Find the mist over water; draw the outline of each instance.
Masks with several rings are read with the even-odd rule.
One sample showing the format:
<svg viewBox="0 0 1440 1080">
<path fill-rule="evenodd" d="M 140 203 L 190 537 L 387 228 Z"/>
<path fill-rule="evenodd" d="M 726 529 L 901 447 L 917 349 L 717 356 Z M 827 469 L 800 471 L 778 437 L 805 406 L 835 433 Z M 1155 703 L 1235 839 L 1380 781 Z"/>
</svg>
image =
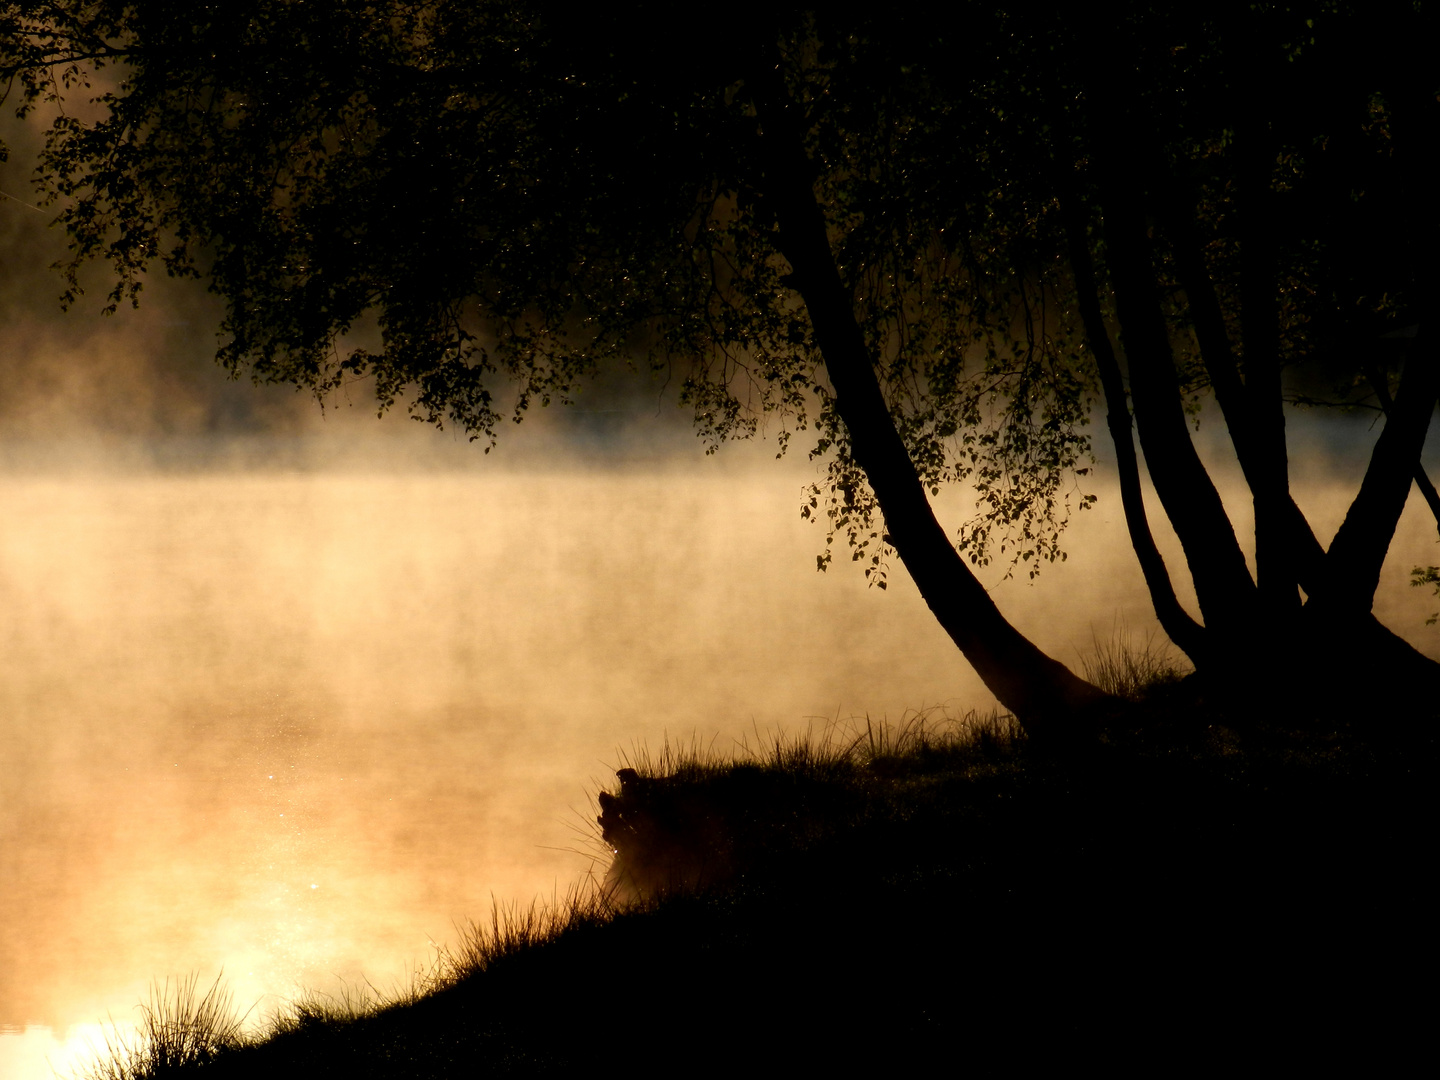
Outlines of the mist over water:
<svg viewBox="0 0 1440 1080">
<path fill-rule="evenodd" d="M 22 1078 L 71 1067 L 106 1014 L 126 1024 L 154 979 L 224 974 L 238 1004 L 260 1016 L 305 990 L 394 985 L 493 905 L 561 894 L 595 864 L 590 798 L 632 747 L 695 739 L 722 752 L 738 740 L 856 715 L 896 718 L 921 706 L 988 709 L 994 702 L 951 644 L 897 564 L 883 593 L 838 555 L 829 574 L 814 571 L 824 532 L 799 518 L 800 490 L 818 474 L 802 454 L 776 463 L 773 443 L 729 448 L 708 459 L 658 385 L 582 392 L 579 413 L 533 415 L 488 457 L 462 439 L 392 417 L 377 423 L 363 384 L 324 413 L 293 390 L 228 382 L 210 363 L 217 310 L 203 291 L 158 281 L 141 311 L 58 318 L 45 265 L 57 256 L 37 214 L 0 205 L 0 671 L 0 1076 Z M 1003 612 L 1049 653 L 1071 665 L 1121 623 L 1140 639 L 1155 629 L 1098 432 L 1100 504 L 1072 524 L 1068 562 L 1005 581 L 999 564 L 982 572 Z M 1374 433 L 1364 422 L 1294 413 L 1290 428 L 1296 498 L 1326 541 L 1354 495 Z M 1440 562 L 1433 519 L 1413 496 L 1387 562 L 1376 614 L 1428 654 L 1440 656 L 1440 628 L 1423 626 L 1435 599 L 1406 585 L 1409 566 Z M 1199 437 L 1242 537 L 1249 530 L 1248 500 L 1208 415 Z M 1156 530 L 1184 601 L 1195 610 L 1174 536 Z M 944 495 L 939 510 L 951 529 L 971 513 L 961 492 Z M 24 191 L 0 169 L 0 188 Z"/>
<path fill-rule="evenodd" d="M 464 920 L 486 918 L 492 903 L 560 894 L 592 865 L 589 798 L 630 745 L 696 738 L 722 749 L 754 733 L 858 714 L 897 718 L 907 709 L 947 702 L 961 709 L 993 703 L 897 568 L 883 594 L 847 565 L 814 573 L 822 533 L 798 520 L 798 492 L 813 466 L 768 461 L 763 449 L 642 466 L 557 457 L 545 467 L 439 461 L 381 468 L 9 471 L 0 475 L 0 733 L 5 767 L 0 772 L 0 1019 L 12 1057 L 52 1043 L 24 1026 L 45 1024 L 59 1040 L 72 1025 L 130 1018 L 153 978 L 224 973 L 242 1007 L 368 980 L 383 989 L 423 965 Z M 1154 626 L 1112 493 L 1102 488 L 1101 508 L 1076 520 L 1068 563 L 1047 569 L 1037 583 L 992 581 L 1002 609 L 1051 653 L 1071 663 L 1118 619 L 1142 635 Z M 1388 569 L 1380 614 L 1433 655 L 1437 634 L 1421 627 L 1428 598 L 1403 586 L 1407 567 L 1433 550 L 1434 526 L 1412 505 Z M 1341 501 L 1339 484 L 1301 493 L 1307 509 Z"/>
<path fill-rule="evenodd" d="M 618 748 L 695 737 L 721 748 L 759 728 L 804 728 L 808 718 L 987 698 L 912 594 L 867 592 L 854 574 L 815 575 L 816 532 L 798 522 L 795 475 L 732 469 L 596 471 L 558 467 L 547 471 L 80 475 L 0 478 L 6 514 L 0 527 L 0 732 L 5 758 L 0 826 L 0 1024 L 67 1026 L 130 1013 L 152 977 L 224 970 L 240 1001 L 267 1009 L 304 988 L 399 981 L 466 919 L 486 917 L 492 903 L 560 894 L 591 865 L 588 796 L 619 762 Z"/>
</svg>

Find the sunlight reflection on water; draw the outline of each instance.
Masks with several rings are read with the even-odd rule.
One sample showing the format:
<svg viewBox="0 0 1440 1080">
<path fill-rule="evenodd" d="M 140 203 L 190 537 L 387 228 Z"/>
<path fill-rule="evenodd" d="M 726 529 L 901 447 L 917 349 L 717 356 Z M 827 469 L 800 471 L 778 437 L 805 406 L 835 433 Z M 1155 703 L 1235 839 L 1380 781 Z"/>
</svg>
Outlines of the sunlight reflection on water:
<svg viewBox="0 0 1440 1080">
<path fill-rule="evenodd" d="M 5 759 L 0 795 L 0 1075 L 34 1077 L 88 1055 L 106 1013 L 127 1024 L 154 978 L 224 973 L 239 1007 L 260 1016 L 303 989 L 330 991 L 367 980 L 383 990 L 405 981 L 464 920 L 486 918 L 492 902 L 561 894 L 594 859 L 586 798 L 618 762 L 617 748 L 696 736 L 721 748 L 757 730 L 804 727 L 806 718 L 887 714 L 947 701 L 961 710 L 991 702 L 898 569 L 887 593 L 869 590 L 848 566 L 813 572 L 823 534 L 798 520 L 798 492 L 810 470 L 742 456 L 688 470 L 544 470 L 0 476 L 0 731 Z M 1069 663 L 1120 619 L 1141 635 L 1153 624 L 1113 497 L 1076 524 L 1069 563 L 1048 569 L 1036 586 L 991 575 L 1002 609 L 1045 648 Z M 1433 553 L 1434 527 L 1412 506 L 1388 568 L 1381 617 L 1434 654 L 1438 635 L 1419 629 L 1427 598 L 1403 587 L 1407 567 Z M 1309 499 L 1337 519 L 1344 502 L 1316 485 Z"/>
</svg>

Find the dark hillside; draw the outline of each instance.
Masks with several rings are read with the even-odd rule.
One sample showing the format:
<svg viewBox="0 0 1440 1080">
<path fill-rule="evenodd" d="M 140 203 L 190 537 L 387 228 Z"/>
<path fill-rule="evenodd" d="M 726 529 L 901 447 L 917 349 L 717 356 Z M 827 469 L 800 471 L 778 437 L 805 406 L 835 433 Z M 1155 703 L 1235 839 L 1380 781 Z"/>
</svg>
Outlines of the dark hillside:
<svg viewBox="0 0 1440 1080">
<path fill-rule="evenodd" d="M 1366 746 L 1339 729 L 1290 731 L 1272 722 L 1231 728 L 1194 721 L 1144 745 L 1104 746 L 1079 757 L 1045 755 L 1000 728 L 981 738 L 914 738 L 889 749 L 861 742 L 843 752 L 792 746 L 739 766 L 680 760 L 622 775 L 620 794 L 602 799 L 607 836 L 630 866 L 646 868 L 629 883 L 646 902 L 618 913 L 582 904 L 562 931 L 527 947 L 476 946 L 428 996 L 358 1017 L 312 1009 L 262 1042 L 206 1054 L 205 1076 L 452 1076 L 618 1069 L 707 1075 L 737 1071 L 913 1072 L 937 1062 L 1007 1069 L 1032 1061 L 1143 1064 L 1262 1057 L 1386 1060 L 1420 1038 L 1425 1007 L 1408 975 L 1433 963 L 1431 852 L 1433 741 Z M 667 873 L 705 887 L 655 898 L 644 893 Z"/>
</svg>

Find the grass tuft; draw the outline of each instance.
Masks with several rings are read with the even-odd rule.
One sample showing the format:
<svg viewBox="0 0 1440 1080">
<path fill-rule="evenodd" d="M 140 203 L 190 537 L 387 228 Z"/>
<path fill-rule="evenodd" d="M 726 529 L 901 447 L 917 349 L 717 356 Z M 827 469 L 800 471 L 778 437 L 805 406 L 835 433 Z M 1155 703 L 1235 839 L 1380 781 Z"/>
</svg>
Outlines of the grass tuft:
<svg viewBox="0 0 1440 1080">
<path fill-rule="evenodd" d="M 496 964 L 581 928 L 601 926 L 612 920 L 617 910 L 592 878 L 575 885 L 562 900 L 545 903 L 535 901 L 525 907 L 493 905 L 489 925 L 472 922 L 462 929 L 459 943 L 453 948 L 441 947 L 439 976 L 430 991 L 445 989 L 494 968 Z"/>
<path fill-rule="evenodd" d="M 797 735 L 756 733 L 754 743 L 744 738 L 734 744 L 728 754 L 696 741 L 680 746 L 666 740 L 657 752 L 640 745 L 620 754 L 619 769 L 632 769 L 642 777 L 688 783 L 727 774 L 740 767 L 802 776 L 813 779 L 845 778 L 885 760 L 958 753 L 984 753 L 1013 747 L 1024 740 L 1024 733 L 1014 715 L 996 710 L 986 713 L 971 710 L 957 716 L 942 706 L 907 711 L 898 722 L 864 716 L 828 719 Z"/>
<path fill-rule="evenodd" d="M 1124 623 L 1114 626 L 1108 642 L 1092 636 L 1093 652 L 1082 659 L 1082 670 L 1085 678 L 1100 689 L 1116 697 L 1137 702 L 1144 701 L 1155 689 L 1177 683 L 1191 671 L 1174 652 L 1168 640 L 1156 638 L 1155 633 L 1147 633 L 1142 643 L 1137 643 Z"/>
<path fill-rule="evenodd" d="M 129 1040 L 115 1024 L 105 1038 L 105 1048 L 95 1062 L 79 1075 L 85 1080 L 150 1080 L 179 1069 L 201 1067 L 213 1062 L 220 1054 L 239 1048 L 247 1041 L 242 1029 L 247 1015 L 236 1015 L 230 991 L 223 986 L 223 973 L 202 993 L 197 974 L 171 983 L 169 979 L 151 986 L 149 1001 L 138 1006 L 143 1016 L 135 1043 Z"/>
<path fill-rule="evenodd" d="M 668 742 L 657 752 L 633 750 L 618 769 L 619 791 L 599 793 L 600 848 L 612 861 L 601 887 L 603 897 L 619 908 L 644 907 L 669 895 L 714 890 L 791 864 L 803 853 L 882 822 L 903 819 L 950 782 L 1012 769 L 1024 736 L 1009 714 L 953 714 L 939 707 L 906 713 L 897 724 L 864 716 L 826 722 L 797 736 L 756 733 L 755 741 L 738 741 L 727 756 L 695 743 L 677 748 Z"/>
<path fill-rule="evenodd" d="M 370 1016 L 391 1005 L 413 1002 L 422 998 L 429 988 L 428 971 L 415 974 L 409 984 L 388 996 L 368 982 L 361 985 L 345 985 L 335 994 L 309 990 L 299 998 L 282 1005 L 268 1022 L 269 1036 L 306 1031 L 321 1027 L 342 1025 Z"/>
</svg>

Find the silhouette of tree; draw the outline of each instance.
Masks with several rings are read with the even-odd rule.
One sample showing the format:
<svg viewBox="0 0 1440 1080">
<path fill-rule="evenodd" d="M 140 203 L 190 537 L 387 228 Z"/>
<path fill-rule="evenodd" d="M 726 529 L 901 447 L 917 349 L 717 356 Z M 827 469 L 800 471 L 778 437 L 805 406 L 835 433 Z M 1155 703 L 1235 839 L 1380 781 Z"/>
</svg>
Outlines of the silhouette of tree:
<svg viewBox="0 0 1440 1080">
<path fill-rule="evenodd" d="M 837 536 L 878 585 L 897 554 L 937 618 L 998 698 L 1037 735 L 1080 729 L 1106 696 L 1034 646 L 1003 617 L 966 564 L 1002 559 L 1032 574 L 1058 557 L 1070 512 L 1085 508 L 1091 407 L 1104 401 L 1130 534 L 1163 628 L 1204 673 L 1283 686 L 1312 656 L 1382 664 L 1397 684 L 1439 686 L 1436 666 L 1372 619 L 1373 594 L 1440 392 L 1434 321 L 1436 212 L 1424 169 L 1437 132 L 1433 5 L 1323 3 L 1186 9 L 1134 2 L 1110 23 L 1059 5 L 1012 12 L 959 3 L 943 13 L 778 3 L 685 13 L 644 3 L 584 11 L 543 3 L 228 0 L 222 4 L 64 0 L 6 7 L 4 64 L 23 108 L 80 94 L 87 72 L 111 64 L 99 120 L 60 115 L 39 169 L 73 244 L 66 301 L 75 300 L 79 267 L 98 258 L 114 268 L 110 305 L 137 300 L 147 267 L 205 277 L 228 304 L 219 359 L 230 371 L 327 392 L 367 377 L 379 402 L 493 441 L 502 418 L 560 400 L 601 367 L 643 363 L 682 373 L 683 397 L 709 445 L 752 434 L 762 413 L 778 416 L 781 445 L 809 430 L 829 470 L 803 507 Z M 1326 549 L 1289 496 L 1284 403 L 1297 400 L 1353 407 L 1379 402 L 1386 419 L 1350 513 Z M 1255 504 L 1255 576 L 1191 439 L 1188 418 L 1204 394 L 1217 400 Z M 1162 509 L 1181 540 L 1200 618 L 1182 609 L 1146 519 L 1132 423 Z M 951 539 L 926 498 L 963 481 L 978 493 L 977 515 Z M 380 329 L 378 349 L 349 348 L 342 337 L 368 319 Z M 496 402 L 503 384 L 519 391 L 513 410 Z"/>
</svg>

